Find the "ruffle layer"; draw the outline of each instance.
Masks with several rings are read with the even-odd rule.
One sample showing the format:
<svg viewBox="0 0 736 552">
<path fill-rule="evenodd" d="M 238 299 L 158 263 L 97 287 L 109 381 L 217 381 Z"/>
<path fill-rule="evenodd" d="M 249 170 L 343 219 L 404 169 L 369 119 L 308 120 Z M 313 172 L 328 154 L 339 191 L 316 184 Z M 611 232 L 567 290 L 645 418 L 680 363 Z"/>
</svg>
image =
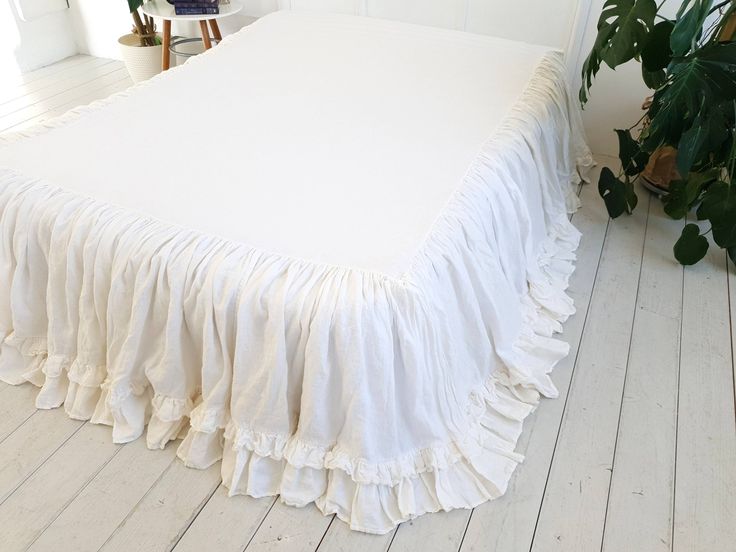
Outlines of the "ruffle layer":
<svg viewBox="0 0 736 552">
<path fill-rule="evenodd" d="M 180 436 L 178 455 L 188 467 L 205 468 L 222 459 L 222 479 L 232 495 L 279 495 L 285 503 L 301 507 L 311 502 L 361 531 L 384 534 L 399 523 L 427 512 L 472 507 L 503 494 L 521 456 L 514 451 L 524 421 L 541 397 L 558 395 L 548 373 L 568 353 L 568 346 L 552 337 L 575 309 L 566 292 L 580 235 L 566 217 L 578 204 L 570 184 L 579 182 L 577 168 L 593 165 L 565 85 L 561 55 L 553 53 L 544 58 L 523 97 L 503 125 L 486 144 L 417 253 L 411 268 L 402 278 L 284 258 L 135 215 L 6 170 L 0 171 L 0 279 L 9 284 L 0 290 L 0 379 L 13 384 L 29 381 L 39 387 L 38 408 L 64 407 L 71 418 L 112 425 L 114 442 L 129 442 L 145 434 L 149 448 L 160 448 Z M 20 140 L 57 127 L 132 92 L 127 92 L 15 136 Z"/>
<path fill-rule="evenodd" d="M 295 506 L 305 506 L 313 501 L 324 514 L 335 514 L 353 529 L 373 533 L 384 533 L 399 523 L 425 513 L 471 507 L 500 496 L 505 492 L 510 476 L 523 457 L 513 451 L 522 429 L 522 421 L 536 406 L 539 396 L 537 392 L 510 387 L 508 383 L 492 379 L 481 390 L 471 396 L 471 406 L 478 423 L 462 440 L 434 449 L 426 449 L 401 461 L 361 471 L 362 466 L 347 458 L 287 444 L 283 454 L 250 448 L 248 440 L 241 443 L 239 431 L 229 428 L 225 435 L 226 444 L 222 468 L 223 482 L 230 490 L 230 496 L 241 494 L 257 497 L 279 494 L 284 503 Z"/>
</svg>

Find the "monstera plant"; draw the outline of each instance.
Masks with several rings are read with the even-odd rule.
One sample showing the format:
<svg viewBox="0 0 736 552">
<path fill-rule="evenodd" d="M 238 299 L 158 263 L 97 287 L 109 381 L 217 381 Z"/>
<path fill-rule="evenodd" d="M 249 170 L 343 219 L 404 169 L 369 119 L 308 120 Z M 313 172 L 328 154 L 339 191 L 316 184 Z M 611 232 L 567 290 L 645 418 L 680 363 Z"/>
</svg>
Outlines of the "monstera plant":
<svg viewBox="0 0 736 552">
<path fill-rule="evenodd" d="M 705 256 L 709 247 L 708 232 L 719 247 L 726 249 L 731 260 L 736 262 L 736 142 L 734 135 L 736 120 L 736 1 L 682 0 L 675 20 L 662 16 L 663 1 L 658 5 L 652 0 L 606 0 L 598 23 L 598 33 L 593 47 L 583 67 L 583 85 L 580 91 L 580 102 L 585 105 L 594 78 L 603 64 L 613 69 L 634 59 L 641 64 L 643 82 L 655 92 L 646 107 L 645 117 L 628 129 L 617 130 L 622 168 L 618 174 L 605 167 L 600 175 L 599 190 L 612 219 L 631 212 L 637 205 L 635 183 L 650 161 L 665 148 L 676 151 L 676 177 L 664 198 L 666 214 L 676 219 L 695 217 L 704 224 L 687 223 L 674 248 L 675 258 L 684 265 L 695 264 Z"/>
</svg>

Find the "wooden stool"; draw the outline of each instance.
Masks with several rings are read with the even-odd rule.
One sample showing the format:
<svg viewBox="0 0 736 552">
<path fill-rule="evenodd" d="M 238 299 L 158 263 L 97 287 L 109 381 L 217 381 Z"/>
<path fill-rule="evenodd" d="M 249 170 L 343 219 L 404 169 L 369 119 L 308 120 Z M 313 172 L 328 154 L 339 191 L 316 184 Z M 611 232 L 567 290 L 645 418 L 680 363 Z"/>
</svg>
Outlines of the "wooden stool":
<svg viewBox="0 0 736 552">
<path fill-rule="evenodd" d="M 164 0 L 152 0 L 143 4 L 142 10 L 146 15 L 163 19 L 162 54 L 162 70 L 169 70 L 171 61 L 171 49 L 172 43 L 171 24 L 172 20 L 193 21 L 198 21 L 205 51 L 212 48 L 213 42 L 219 43 L 222 38 L 217 19 L 232 15 L 242 10 L 242 4 L 234 0 L 226 4 L 220 4 L 220 14 L 192 15 L 176 15 L 174 6 Z M 190 42 L 193 39 L 185 39 Z"/>
</svg>

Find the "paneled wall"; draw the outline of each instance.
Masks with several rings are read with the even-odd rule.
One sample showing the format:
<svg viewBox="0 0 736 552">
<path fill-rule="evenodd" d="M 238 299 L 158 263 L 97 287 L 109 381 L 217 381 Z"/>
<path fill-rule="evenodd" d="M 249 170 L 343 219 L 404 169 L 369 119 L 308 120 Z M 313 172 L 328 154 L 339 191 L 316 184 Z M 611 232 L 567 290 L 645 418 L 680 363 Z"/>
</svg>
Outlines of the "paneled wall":
<svg viewBox="0 0 736 552">
<path fill-rule="evenodd" d="M 360 0 L 279 0 L 278 4 L 281 9 L 318 10 L 364 15 L 455 29 L 565 48 L 574 22 L 578 0 Z"/>
</svg>

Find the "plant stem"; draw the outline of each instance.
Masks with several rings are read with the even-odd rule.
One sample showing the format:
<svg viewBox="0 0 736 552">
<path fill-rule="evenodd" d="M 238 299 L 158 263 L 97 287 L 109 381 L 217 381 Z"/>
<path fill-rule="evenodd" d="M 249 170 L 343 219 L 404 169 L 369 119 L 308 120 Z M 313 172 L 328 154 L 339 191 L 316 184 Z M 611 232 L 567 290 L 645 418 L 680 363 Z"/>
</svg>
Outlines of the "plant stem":
<svg viewBox="0 0 736 552">
<path fill-rule="evenodd" d="M 709 15 L 719 10 L 728 4 L 732 2 L 732 0 L 724 0 L 715 6 L 709 11 Z"/>
<path fill-rule="evenodd" d="M 630 127 L 627 130 L 631 131 L 632 130 L 638 126 L 645 120 L 648 115 L 648 109 L 641 118 L 635 123 Z"/>
<path fill-rule="evenodd" d="M 141 46 L 153 46 L 154 44 L 152 37 L 146 36 L 148 35 L 146 27 L 140 17 L 138 10 L 134 10 L 131 14 L 141 42 Z"/>
</svg>

